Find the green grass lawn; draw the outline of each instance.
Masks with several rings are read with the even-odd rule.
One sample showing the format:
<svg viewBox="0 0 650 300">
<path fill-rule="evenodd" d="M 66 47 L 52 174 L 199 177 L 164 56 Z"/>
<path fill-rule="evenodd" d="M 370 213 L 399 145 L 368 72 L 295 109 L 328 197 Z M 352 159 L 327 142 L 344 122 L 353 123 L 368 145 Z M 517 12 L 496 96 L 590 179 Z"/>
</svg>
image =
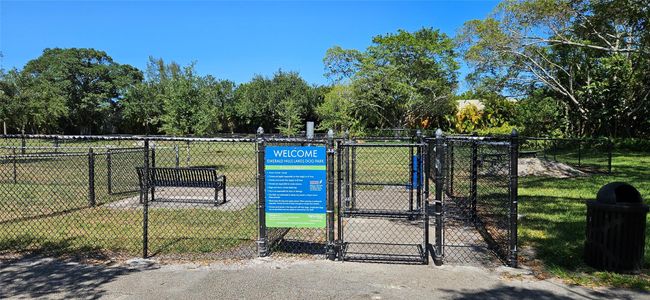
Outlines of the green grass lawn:
<svg viewBox="0 0 650 300">
<path fill-rule="evenodd" d="M 610 175 L 596 175 L 567 179 L 560 179 L 533 177 L 520 178 L 519 196 L 520 194 L 519 211 L 523 215 L 519 228 L 520 244 L 525 247 L 531 247 L 547 272 L 576 284 L 591 285 L 603 285 L 619 287 L 631 287 L 650 290 L 650 272 L 647 268 L 650 261 L 650 229 L 646 235 L 646 268 L 642 275 L 626 275 L 604 272 L 597 272 L 583 263 L 583 245 L 585 237 L 586 211 L 585 201 L 594 199 L 597 192 L 602 185 L 614 181 L 628 182 L 637 188 L 646 202 L 650 199 L 650 153 L 619 153 L 614 153 L 613 160 L 614 173 Z"/>
<path fill-rule="evenodd" d="M 4 222 L 0 231 L 0 252 L 33 251 L 59 254 L 85 252 L 90 250 L 114 252 L 137 256 L 142 254 L 142 230 L 143 214 L 141 209 L 114 209 L 116 208 L 99 207 L 82 209 L 70 212 L 12 222 Z M 149 253 L 154 255 L 163 254 L 181 254 L 218 253 L 246 243 L 253 244 L 257 236 L 257 218 L 254 204 L 237 211 L 222 211 L 199 209 L 149 209 Z M 241 253 L 244 255 L 253 253 Z"/>
</svg>

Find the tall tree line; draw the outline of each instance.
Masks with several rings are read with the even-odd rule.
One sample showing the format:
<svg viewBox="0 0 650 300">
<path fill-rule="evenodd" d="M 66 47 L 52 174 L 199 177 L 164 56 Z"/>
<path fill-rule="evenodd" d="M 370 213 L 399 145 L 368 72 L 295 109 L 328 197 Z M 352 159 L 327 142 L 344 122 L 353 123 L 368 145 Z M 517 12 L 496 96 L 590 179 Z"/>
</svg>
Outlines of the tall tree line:
<svg viewBox="0 0 650 300">
<path fill-rule="evenodd" d="M 105 52 L 93 49 L 44 49 L 42 56 L 28 62 L 23 69 L 0 70 L 0 119 L 6 126 L 9 133 L 46 133 L 91 134 L 121 133 L 142 134 L 194 135 L 203 136 L 219 133 L 252 132 L 259 126 L 263 126 L 267 132 L 278 132 L 293 136 L 303 129 L 305 120 L 316 120 L 316 108 L 322 103 L 327 87 L 311 86 L 295 72 L 278 71 L 270 78 L 258 75 L 249 82 L 238 85 L 229 80 L 218 79 L 210 75 L 201 76 L 196 73 L 194 63 L 184 66 L 158 58 L 150 57 L 145 72 L 131 66 L 117 63 Z"/>
<path fill-rule="evenodd" d="M 185 66 L 151 56 L 144 71 L 116 62 L 105 52 L 93 49 L 45 49 L 41 56 L 30 61 L 21 69 L 0 70 L 0 119 L 10 132 L 89 134 L 117 133 L 191 135 L 210 135 L 220 133 L 252 133 L 260 125 L 270 132 L 294 135 L 303 130 L 305 121 L 316 121 L 320 129 L 348 130 L 357 135 L 379 129 L 439 128 L 461 132 L 504 133 L 517 126 L 525 135 L 646 137 L 650 132 L 650 0 L 504 0 L 487 18 L 467 21 L 454 38 L 432 28 L 409 31 L 401 30 L 372 37 L 370 46 L 362 50 L 334 46 L 327 50 L 323 59 L 325 75 L 330 81 L 329 85 L 317 86 L 308 84 L 298 73 L 279 70 L 270 77 L 257 75 L 248 82 L 237 84 L 229 80 L 197 74 L 194 63 Z M 459 62 L 462 58 L 470 68 L 470 90 L 457 96 Z M 458 112 L 458 100 L 480 99 L 485 105 L 483 112 L 471 107 Z"/>
</svg>

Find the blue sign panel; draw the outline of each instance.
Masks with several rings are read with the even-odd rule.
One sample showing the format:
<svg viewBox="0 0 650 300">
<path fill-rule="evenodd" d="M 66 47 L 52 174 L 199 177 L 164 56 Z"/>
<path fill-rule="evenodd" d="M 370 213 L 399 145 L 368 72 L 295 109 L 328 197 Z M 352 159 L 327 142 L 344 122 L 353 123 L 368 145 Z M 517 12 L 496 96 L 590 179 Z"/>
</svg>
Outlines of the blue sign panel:
<svg viewBox="0 0 650 300">
<path fill-rule="evenodd" d="M 326 227 L 326 148 L 322 146 L 268 146 L 265 151 L 265 194 L 266 204 L 265 211 L 267 227 L 319 228 Z"/>
</svg>

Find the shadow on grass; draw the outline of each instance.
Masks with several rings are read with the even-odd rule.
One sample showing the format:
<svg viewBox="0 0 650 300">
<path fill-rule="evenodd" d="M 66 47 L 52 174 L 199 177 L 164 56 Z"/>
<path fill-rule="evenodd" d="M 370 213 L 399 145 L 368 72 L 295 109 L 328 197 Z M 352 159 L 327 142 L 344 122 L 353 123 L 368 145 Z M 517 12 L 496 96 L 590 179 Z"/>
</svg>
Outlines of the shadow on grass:
<svg viewBox="0 0 650 300">
<path fill-rule="evenodd" d="M 95 265 L 79 263 L 74 259 L 70 259 L 69 255 L 76 256 L 99 258 L 108 258 L 101 251 L 89 247 L 75 248 L 71 240 L 64 240 L 56 243 L 50 242 L 39 243 L 35 239 L 27 237 L 20 237 L 13 240 L 4 240 L 0 246 L 0 253 L 5 252 L 17 253 L 12 250 L 19 250 L 19 255 L 6 259 L 0 259 L 0 298 L 16 297 L 21 298 L 49 297 L 62 298 L 87 298 L 94 299 L 102 297 L 106 292 L 101 286 L 135 270 L 123 267 L 112 267 L 104 265 Z"/>
<path fill-rule="evenodd" d="M 475 289 L 443 290 L 441 291 L 448 293 L 450 299 L 532 299 L 539 300 L 572 299 L 580 298 L 581 299 L 597 299 L 604 298 L 627 299 L 634 299 L 632 295 L 627 295 L 624 291 L 616 290 L 609 290 L 604 292 L 593 290 L 583 290 L 569 289 L 563 286 L 557 285 L 557 291 L 552 291 L 530 288 L 526 288 L 500 285 L 490 289 Z"/>
</svg>

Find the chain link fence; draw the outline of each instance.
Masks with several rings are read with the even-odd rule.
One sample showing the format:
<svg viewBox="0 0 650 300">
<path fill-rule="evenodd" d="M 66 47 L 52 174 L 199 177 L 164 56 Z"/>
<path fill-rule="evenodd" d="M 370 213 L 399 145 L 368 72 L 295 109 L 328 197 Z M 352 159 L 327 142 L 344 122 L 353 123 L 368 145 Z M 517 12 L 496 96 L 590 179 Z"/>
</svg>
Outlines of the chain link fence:
<svg viewBox="0 0 650 300">
<path fill-rule="evenodd" d="M 520 140 L 520 158 L 524 160 L 535 158 L 543 160 L 563 163 L 574 167 L 581 171 L 588 173 L 612 173 L 612 161 L 613 145 L 612 141 L 608 139 L 586 138 L 579 139 L 565 138 L 546 138 L 522 137 Z"/>
<path fill-rule="evenodd" d="M 517 138 L 501 140 L 501 139 L 456 137 L 445 137 L 441 157 L 441 167 L 444 185 L 440 196 L 442 208 L 441 221 L 444 235 L 442 251 L 444 260 L 448 262 L 467 263 L 486 265 L 494 265 L 499 260 L 516 267 L 517 217 Z"/>
<path fill-rule="evenodd" d="M 339 152 L 342 153 L 339 159 L 344 161 L 347 167 L 344 172 L 339 173 L 341 189 L 345 188 L 345 193 L 339 193 L 340 200 L 339 213 L 339 239 L 341 243 L 341 260 L 414 263 L 428 263 L 428 223 L 423 194 L 425 182 L 422 171 L 425 167 L 425 145 L 421 143 L 413 143 L 409 140 L 392 139 L 383 141 L 374 139 L 372 140 L 353 140 L 340 144 Z"/>
<path fill-rule="evenodd" d="M 255 136 L 204 138 L 103 136 L 4 136 L 0 141 L 0 252 L 37 251 L 59 253 L 113 252 L 121 254 L 178 258 L 219 259 L 291 254 L 327 256 L 331 259 L 407 263 L 428 263 L 430 253 L 438 261 L 467 263 L 497 257 L 511 265 L 516 263 L 516 155 L 512 156 L 515 146 L 510 139 L 503 140 L 456 137 L 425 138 L 421 136 L 408 137 L 350 139 L 344 138 L 292 139 L 259 134 Z M 307 228 L 267 226 L 265 151 L 279 146 L 314 146 L 326 152 L 325 181 L 317 183 L 326 189 L 325 226 Z M 430 184 L 435 186 L 435 197 L 429 198 Z"/>
</svg>

